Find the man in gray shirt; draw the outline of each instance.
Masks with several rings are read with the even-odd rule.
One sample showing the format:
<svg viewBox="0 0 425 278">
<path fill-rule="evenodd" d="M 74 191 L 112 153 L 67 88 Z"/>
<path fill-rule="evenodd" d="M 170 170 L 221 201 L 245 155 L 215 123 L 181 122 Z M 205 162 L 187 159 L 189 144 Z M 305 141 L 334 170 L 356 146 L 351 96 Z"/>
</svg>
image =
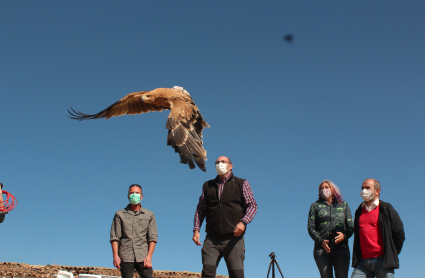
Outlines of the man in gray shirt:
<svg viewBox="0 0 425 278">
<path fill-rule="evenodd" d="M 134 273 L 134 269 L 136 269 L 141 278 L 152 278 L 152 257 L 157 241 L 158 235 L 155 217 L 152 212 L 142 207 L 140 203 L 143 197 L 141 185 L 134 184 L 129 187 L 128 196 L 130 203 L 127 207 L 116 212 L 112 224 L 110 235 L 110 241 L 112 246 L 114 266 L 121 270 L 122 278 L 132 278 Z"/>
</svg>

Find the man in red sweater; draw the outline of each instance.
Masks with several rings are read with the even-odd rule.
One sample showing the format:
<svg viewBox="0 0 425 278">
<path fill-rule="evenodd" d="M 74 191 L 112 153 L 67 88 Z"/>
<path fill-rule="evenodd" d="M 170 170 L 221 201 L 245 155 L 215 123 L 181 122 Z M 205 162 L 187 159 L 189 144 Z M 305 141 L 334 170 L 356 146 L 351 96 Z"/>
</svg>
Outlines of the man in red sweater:
<svg viewBox="0 0 425 278">
<path fill-rule="evenodd" d="M 361 197 L 365 200 L 355 212 L 354 231 L 354 237 L 352 266 L 355 268 L 352 274 L 351 278 L 357 278 L 364 277 L 371 278 L 375 277 L 380 278 L 394 278 L 394 269 L 399 269 L 399 264 L 398 255 L 401 251 L 405 237 L 403 224 L 396 210 L 388 203 L 384 202 L 379 199 L 381 188 L 380 183 L 374 179 L 366 179 L 362 185 Z"/>
</svg>

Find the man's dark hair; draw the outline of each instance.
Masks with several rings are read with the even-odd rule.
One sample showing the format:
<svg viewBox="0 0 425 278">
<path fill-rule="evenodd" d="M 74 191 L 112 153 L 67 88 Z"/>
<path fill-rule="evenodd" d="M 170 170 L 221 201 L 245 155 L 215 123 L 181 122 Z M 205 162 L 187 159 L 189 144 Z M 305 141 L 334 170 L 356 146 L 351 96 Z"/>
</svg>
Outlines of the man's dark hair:
<svg viewBox="0 0 425 278">
<path fill-rule="evenodd" d="M 131 186 L 130 184 L 129 190 L 130 188 L 135 186 L 140 188 L 143 193 L 142 188 L 139 184 L 132 184 Z"/>
</svg>

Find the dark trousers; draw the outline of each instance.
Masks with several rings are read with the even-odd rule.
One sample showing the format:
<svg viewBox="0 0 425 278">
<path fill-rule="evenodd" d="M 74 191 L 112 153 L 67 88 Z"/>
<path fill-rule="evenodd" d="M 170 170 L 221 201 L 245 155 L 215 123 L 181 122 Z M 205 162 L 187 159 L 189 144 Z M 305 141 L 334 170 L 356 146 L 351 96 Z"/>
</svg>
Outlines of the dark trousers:
<svg viewBox="0 0 425 278">
<path fill-rule="evenodd" d="M 202 249 L 202 264 L 203 262 L 202 278 L 216 278 L 216 269 L 222 257 L 224 258 L 229 272 L 229 278 L 244 278 L 244 265 L 245 251 L 244 236 L 242 235 L 238 237 L 231 235 L 227 236 L 211 235 L 207 234 Z"/>
<path fill-rule="evenodd" d="M 152 268 L 143 268 L 143 262 L 138 263 L 136 262 L 131 263 L 127 262 L 121 262 L 120 269 L 122 277 L 123 278 L 133 278 L 135 268 L 139 274 L 141 278 L 152 278 L 152 274 L 153 272 Z"/>
<path fill-rule="evenodd" d="M 321 278 L 333 278 L 333 270 L 334 268 L 336 278 L 347 278 L 348 274 L 350 259 L 350 253 L 348 247 L 341 247 L 337 245 L 331 247 L 331 252 L 329 253 L 326 252 L 323 247 L 315 246 L 313 253 L 318 268 L 321 276 Z"/>
</svg>

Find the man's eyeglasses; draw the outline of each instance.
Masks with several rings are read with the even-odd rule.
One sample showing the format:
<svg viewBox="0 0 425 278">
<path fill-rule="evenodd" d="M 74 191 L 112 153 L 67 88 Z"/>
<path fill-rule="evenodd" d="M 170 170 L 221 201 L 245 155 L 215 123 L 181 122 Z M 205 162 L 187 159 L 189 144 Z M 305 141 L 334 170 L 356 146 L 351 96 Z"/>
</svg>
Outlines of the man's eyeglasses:
<svg viewBox="0 0 425 278">
<path fill-rule="evenodd" d="M 230 162 L 226 161 L 222 160 L 224 161 L 216 161 L 215 164 L 216 165 L 220 163 L 225 163 L 230 164 Z"/>
</svg>

